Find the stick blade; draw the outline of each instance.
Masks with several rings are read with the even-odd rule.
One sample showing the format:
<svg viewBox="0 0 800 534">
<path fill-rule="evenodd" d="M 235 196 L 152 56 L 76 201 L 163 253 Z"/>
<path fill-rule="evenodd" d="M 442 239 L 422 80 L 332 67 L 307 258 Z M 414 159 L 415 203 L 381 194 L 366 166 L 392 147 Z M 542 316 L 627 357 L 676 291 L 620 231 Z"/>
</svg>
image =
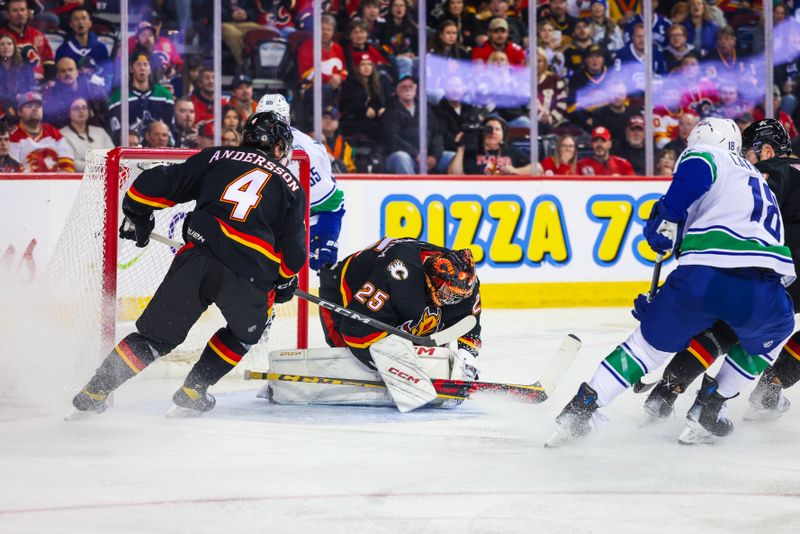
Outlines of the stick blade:
<svg viewBox="0 0 800 534">
<path fill-rule="evenodd" d="M 546 397 L 550 397 L 556 388 L 567 369 L 570 367 L 582 345 L 582 341 L 575 334 L 568 334 L 564 340 L 556 353 L 536 384 L 542 386 Z"/>
<path fill-rule="evenodd" d="M 438 346 L 444 345 L 455 340 L 471 331 L 477 323 L 476 317 L 472 315 L 468 315 L 453 325 L 439 332 L 434 333 L 430 337 L 434 342 Z"/>
</svg>

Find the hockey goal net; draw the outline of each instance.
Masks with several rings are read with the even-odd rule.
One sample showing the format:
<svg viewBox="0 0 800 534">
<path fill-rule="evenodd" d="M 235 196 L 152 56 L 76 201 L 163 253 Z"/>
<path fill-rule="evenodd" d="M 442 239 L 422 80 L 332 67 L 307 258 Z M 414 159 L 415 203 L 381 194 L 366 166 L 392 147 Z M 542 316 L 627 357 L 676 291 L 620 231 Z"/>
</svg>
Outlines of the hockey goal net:
<svg viewBox="0 0 800 534">
<path fill-rule="evenodd" d="M 142 171 L 157 165 L 170 165 L 185 161 L 196 150 L 115 148 L 111 150 L 92 150 L 87 155 L 87 165 L 77 196 L 48 267 L 48 276 L 60 317 L 81 341 L 83 365 L 93 365 L 101 360 L 123 336 L 134 330 L 134 323 L 146 306 L 168 270 L 176 250 L 153 240 L 144 248 L 137 248 L 132 241 L 118 239 L 118 229 L 122 218 L 121 203 L 126 191 Z M 308 303 L 296 298 L 288 303 L 276 306 L 276 316 L 268 335 L 253 347 L 239 366 L 251 365 L 266 366 L 268 350 L 307 347 Z M 164 359 L 160 369 L 168 371 L 196 359 L 213 333 L 226 323 L 219 311 L 213 304 L 191 330 L 183 343 Z M 182 242 L 181 232 L 184 219 L 194 207 L 194 202 L 156 211 L 154 233 Z M 303 151 L 294 151 L 289 167 L 307 191 L 309 187 L 309 159 Z M 308 290 L 308 264 L 299 272 L 299 288 Z M 306 210 L 306 230 L 310 226 Z"/>
</svg>

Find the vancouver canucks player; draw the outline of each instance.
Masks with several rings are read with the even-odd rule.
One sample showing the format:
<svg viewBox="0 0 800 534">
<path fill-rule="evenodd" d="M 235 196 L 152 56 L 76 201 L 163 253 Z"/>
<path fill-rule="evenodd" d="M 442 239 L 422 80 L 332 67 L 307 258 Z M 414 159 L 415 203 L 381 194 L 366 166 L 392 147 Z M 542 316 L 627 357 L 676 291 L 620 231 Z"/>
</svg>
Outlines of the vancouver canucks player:
<svg viewBox="0 0 800 534">
<path fill-rule="evenodd" d="M 800 160 L 791 157 L 791 141 L 783 125 L 775 119 L 765 119 L 751 124 L 743 133 L 742 155 L 766 176 L 768 185 L 775 195 L 785 226 L 785 243 L 792 253 L 796 267 L 800 257 Z M 736 336 L 725 323 L 719 322 L 694 338 L 687 349 L 678 353 L 666 367 L 662 378 L 655 386 L 645 402 L 644 408 L 647 415 L 654 419 L 668 417 L 678 395 L 686 390 L 689 384 L 709 367 L 717 357 L 727 352 L 737 341 Z M 771 419 L 782 415 L 789 407 L 789 401 L 782 394 L 782 390 L 791 386 L 800 380 L 800 332 L 796 332 L 786 344 L 775 363 L 766 368 L 750 398 L 750 405 L 744 419 Z M 793 300 L 796 313 L 800 308 L 800 282 L 789 286 L 788 291 Z"/>
<path fill-rule="evenodd" d="M 302 150 L 308 154 L 310 161 L 310 223 L 309 266 L 318 272 L 322 266 L 335 264 L 338 257 L 338 238 L 341 228 L 341 220 L 344 213 L 344 194 L 338 187 L 331 170 L 330 158 L 324 146 L 296 128 L 291 128 L 294 139 L 293 148 Z M 290 124 L 290 106 L 282 94 L 266 94 L 260 99 L 255 112 L 274 112 L 286 122 Z"/>
<path fill-rule="evenodd" d="M 598 408 L 606 405 L 648 372 L 658 367 L 674 353 L 687 347 L 693 336 L 720 321 L 727 323 L 739 338 L 739 344 L 733 347 L 716 379 L 705 376 L 696 400 L 687 416 L 687 427 L 679 438 L 682 443 L 709 441 L 730 433 L 734 427 L 721 411 L 726 400 L 734 396 L 773 360 L 794 328 L 793 303 L 783 287 L 796 278 L 789 250 L 783 244 L 783 223 L 774 197 L 761 173 L 740 155 L 741 135 L 734 121 L 707 117 L 693 129 L 688 139 L 688 147 L 680 157 L 668 192 L 655 205 L 644 230 L 644 235 L 652 249 L 661 254 L 671 251 L 678 244 L 679 264 L 646 308 L 641 308 L 641 323 L 631 336 L 603 360 L 591 380 L 582 384 L 577 393 L 556 419 L 556 431 L 546 445 L 551 445 L 585 435 L 591 430 L 591 421 Z"/>
</svg>

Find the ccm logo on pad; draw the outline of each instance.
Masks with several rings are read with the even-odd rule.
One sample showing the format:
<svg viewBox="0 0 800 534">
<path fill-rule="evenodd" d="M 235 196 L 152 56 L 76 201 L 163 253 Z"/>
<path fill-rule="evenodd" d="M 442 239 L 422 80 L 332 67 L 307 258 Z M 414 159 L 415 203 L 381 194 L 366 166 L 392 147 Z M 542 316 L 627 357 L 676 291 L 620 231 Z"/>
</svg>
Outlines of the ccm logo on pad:
<svg viewBox="0 0 800 534">
<path fill-rule="evenodd" d="M 389 373 L 393 374 L 404 380 L 415 383 L 419 383 L 420 379 L 412 376 L 408 374 L 393 367 L 389 367 Z"/>
</svg>

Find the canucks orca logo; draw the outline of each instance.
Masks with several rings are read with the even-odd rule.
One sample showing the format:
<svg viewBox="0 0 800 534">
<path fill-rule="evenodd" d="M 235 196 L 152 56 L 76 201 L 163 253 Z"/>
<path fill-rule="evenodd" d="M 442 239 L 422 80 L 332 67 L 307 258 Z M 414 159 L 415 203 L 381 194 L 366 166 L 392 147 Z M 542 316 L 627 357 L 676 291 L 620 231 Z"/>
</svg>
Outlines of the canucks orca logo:
<svg viewBox="0 0 800 534">
<path fill-rule="evenodd" d="M 441 316 L 441 310 L 437 307 L 432 309 L 426 306 L 423 311 L 419 319 L 414 324 L 413 320 L 409 320 L 401 325 L 401 329 L 414 335 L 419 336 L 427 335 L 436 332 L 440 326 Z"/>
<path fill-rule="evenodd" d="M 404 263 L 400 259 L 392 261 L 387 267 L 387 270 L 394 279 L 402 281 L 408 278 L 409 273 L 408 269 Z"/>
</svg>

